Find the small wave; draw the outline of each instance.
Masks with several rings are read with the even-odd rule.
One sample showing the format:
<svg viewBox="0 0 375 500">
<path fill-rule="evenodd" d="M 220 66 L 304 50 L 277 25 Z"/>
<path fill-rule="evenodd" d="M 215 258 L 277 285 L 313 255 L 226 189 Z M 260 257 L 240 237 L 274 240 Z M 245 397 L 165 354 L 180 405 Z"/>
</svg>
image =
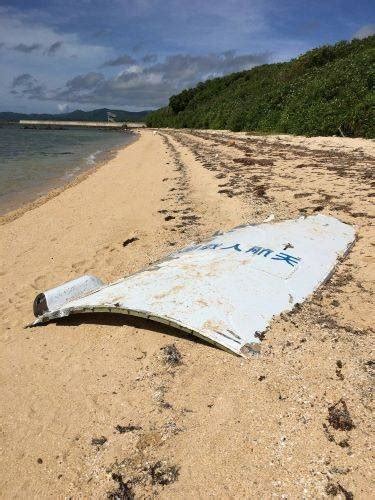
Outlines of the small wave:
<svg viewBox="0 0 375 500">
<path fill-rule="evenodd" d="M 80 173 L 81 169 L 80 167 L 76 167 L 71 170 L 65 173 L 62 178 L 63 180 L 68 181 L 75 177 Z"/>
<path fill-rule="evenodd" d="M 38 153 L 37 154 L 44 156 L 52 156 L 65 155 L 69 155 L 74 154 L 74 153 L 70 151 L 61 152 L 49 151 L 51 152 L 41 151 Z"/>
<path fill-rule="evenodd" d="M 96 157 L 103 151 L 99 150 L 94 153 L 90 154 L 86 159 L 87 166 L 88 165 L 94 165 L 96 160 Z"/>
</svg>

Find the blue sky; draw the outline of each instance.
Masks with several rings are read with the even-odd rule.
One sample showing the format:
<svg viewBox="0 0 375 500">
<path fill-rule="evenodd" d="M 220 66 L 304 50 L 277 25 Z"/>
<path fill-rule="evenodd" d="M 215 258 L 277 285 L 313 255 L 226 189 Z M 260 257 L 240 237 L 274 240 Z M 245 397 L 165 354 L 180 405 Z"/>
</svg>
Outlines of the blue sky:
<svg viewBox="0 0 375 500">
<path fill-rule="evenodd" d="M 264 63 L 288 60 L 314 47 L 356 37 L 362 38 L 375 32 L 375 2 L 367 0 L 214 0 L 0 0 L 0 109 L 22 112 L 50 112 L 107 107 L 135 110 L 156 108 L 166 104 L 169 96 L 202 80 L 245 69 Z"/>
</svg>

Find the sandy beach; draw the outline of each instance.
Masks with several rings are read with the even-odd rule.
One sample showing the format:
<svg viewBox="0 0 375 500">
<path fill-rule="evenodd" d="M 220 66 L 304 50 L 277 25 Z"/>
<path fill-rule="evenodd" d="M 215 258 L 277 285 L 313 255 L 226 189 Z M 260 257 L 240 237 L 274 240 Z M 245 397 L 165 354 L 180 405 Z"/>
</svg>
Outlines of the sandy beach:
<svg viewBox="0 0 375 500">
<path fill-rule="evenodd" d="M 251 135 L 221 131 L 142 130 L 137 141 L 119 151 L 113 159 L 72 185 L 17 213 L 4 217 L 0 229 L 0 289 L 1 293 L 0 406 L 0 498 L 106 498 L 108 493 L 122 491 L 126 498 L 211 498 L 370 498 L 373 494 L 373 436 L 371 392 L 374 366 L 373 352 L 374 230 L 373 178 L 375 163 L 375 141 L 361 139 Z M 273 213 L 276 221 L 320 212 L 332 215 L 356 227 L 357 241 L 347 258 L 340 263 L 332 278 L 310 299 L 292 313 L 275 319 L 266 333 L 259 356 L 245 360 L 205 344 L 174 329 L 135 318 L 106 315 L 79 315 L 41 327 L 23 329 L 33 318 L 31 305 L 37 293 L 88 272 L 108 283 L 136 271 L 188 243 L 243 223 L 260 223 Z M 171 362 L 164 348 L 173 344 L 181 355 L 181 364 Z M 124 247 L 124 240 L 138 238 Z M 339 408 L 341 418 L 334 420 Z"/>
</svg>

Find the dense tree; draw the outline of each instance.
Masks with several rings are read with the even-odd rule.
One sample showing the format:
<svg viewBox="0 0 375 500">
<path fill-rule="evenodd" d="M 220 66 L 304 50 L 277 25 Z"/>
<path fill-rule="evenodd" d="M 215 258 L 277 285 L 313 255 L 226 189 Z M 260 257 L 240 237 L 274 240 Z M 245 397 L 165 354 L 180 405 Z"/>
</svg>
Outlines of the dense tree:
<svg viewBox="0 0 375 500">
<path fill-rule="evenodd" d="M 375 137 L 375 35 L 362 40 L 353 40 L 349 42 L 340 42 L 333 46 L 325 46 L 312 50 L 289 62 L 258 66 L 252 69 L 199 83 L 195 88 L 186 90 L 170 98 L 169 105 L 150 114 L 146 120 L 148 125 L 154 127 L 174 127 L 207 128 L 286 133 L 310 135 L 333 135 L 341 133 L 351 136 Z"/>
</svg>

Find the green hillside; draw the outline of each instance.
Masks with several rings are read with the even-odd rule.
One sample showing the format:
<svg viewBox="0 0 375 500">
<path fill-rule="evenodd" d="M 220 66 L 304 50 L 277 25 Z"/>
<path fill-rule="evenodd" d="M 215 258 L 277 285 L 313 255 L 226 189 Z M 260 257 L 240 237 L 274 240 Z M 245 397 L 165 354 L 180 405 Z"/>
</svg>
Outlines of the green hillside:
<svg viewBox="0 0 375 500">
<path fill-rule="evenodd" d="M 158 127 L 177 127 L 224 129 L 285 133 L 309 135 L 332 135 L 339 134 L 339 127 L 346 136 L 375 137 L 375 35 L 362 40 L 342 41 L 333 46 L 325 46 L 312 50 L 289 62 L 263 65 L 249 70 L 209 80 L 170 98 L 169 105 L 148 115 L 146 119 L 147 126 Z"/>
</svg>

